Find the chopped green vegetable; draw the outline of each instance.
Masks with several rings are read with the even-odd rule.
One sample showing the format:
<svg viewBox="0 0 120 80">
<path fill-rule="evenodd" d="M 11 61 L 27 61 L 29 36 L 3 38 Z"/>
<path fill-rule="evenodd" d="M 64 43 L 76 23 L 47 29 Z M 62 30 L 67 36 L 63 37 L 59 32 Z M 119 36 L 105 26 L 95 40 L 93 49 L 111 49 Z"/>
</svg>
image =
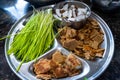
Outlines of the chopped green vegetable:
<svg viewBox="0 0 120 80">
<path fill-rule="evenodd" d="M 13 42 L 12 42 L 9 50 L 8 51 L 8 55 L 12 54 L 13 53 L 17 59 L 21 61 L 20 65 L 18 66 L 17 70 L 18 72 L 23 62 L 27 62 L 33 60 L 37 58 L 41 55 L 43 54 L 50 49 L 53 44 L 54 38 L 55 38 L 53 29 L 54 21 L 52 13 L 48 12 L 50 13 L 43 11 L 38 11 L 38 12 L 33 14 L 30 19 L 25 26 L 14 38 Z"/>
</svg>

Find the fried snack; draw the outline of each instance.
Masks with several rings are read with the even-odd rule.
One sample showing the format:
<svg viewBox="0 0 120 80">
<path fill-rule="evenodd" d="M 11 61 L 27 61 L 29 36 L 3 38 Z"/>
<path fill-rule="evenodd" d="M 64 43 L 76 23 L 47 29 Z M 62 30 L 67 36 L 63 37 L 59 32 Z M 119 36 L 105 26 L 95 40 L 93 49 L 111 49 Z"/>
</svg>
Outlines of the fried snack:
<svg viewBox="0 0 120 80">
<path fill-rule="evenodd" d="M 65 77 L 72 76 L 79 74 L 80 74 L 82 66 L 82 62 L 78 59 L 77 59 L 75 55 L 71 53 L 67 56 L 63 55 L 60 51 L 56 51 L 55 54 L 54 52 L 51 59 L 41 59 L 38 61 L 33 65 L 34 71 L 36 75 L 37 78 L 45 79 L 46 80 L 54 78 L 61 78 Z"/>
<path fill-rule="evenodd" d="M 104 41 L 104 35 L 102 31 L 99 26 L 98 22 L 95 19 L 89 18 L 86 23 L 81 29 L 77 30 L 70 27 L 64 26 L 63 28 L 59 28 L 58 31 L 60 31 L 61 29 L 60 35 L 58 39 L 59 40 L 63 47 L 71 51 L 77 55 L 81 57 L 86 59 L 91 60 L 95 59 L 96 57 L 100 57 L 99 58 L 103 56 L 104 51 L 105 50 L 100 47 L 102 42 Z"/>
</svg>

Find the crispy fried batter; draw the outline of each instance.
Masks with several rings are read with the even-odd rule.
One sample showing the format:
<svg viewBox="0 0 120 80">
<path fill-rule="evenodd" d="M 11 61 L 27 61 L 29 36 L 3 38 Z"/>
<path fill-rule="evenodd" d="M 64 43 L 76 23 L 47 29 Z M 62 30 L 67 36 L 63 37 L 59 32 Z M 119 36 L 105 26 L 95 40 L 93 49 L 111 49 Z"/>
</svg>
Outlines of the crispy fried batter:
<svg viewBox="0 0 120 80">
<path fill-rule="evenodd" d="M 51 69 L 50 62 L 48 59 L 43 59 L 39 60 L 35 65 L 34 63 L 34 72 L 36 72 L 36 74 L 46 73 L 47 72 Z"/>
<path fill-rule="evenodd" d="M 76 55 L 70 54 L 69 54 L 66 60 L 67 65 L 68 65 L 72 68 L 70 69 L 74 69 L 82 66 L 82 63 L 74 56 Z"/>
<path fill-rule="evenodd" d="M 66 57 L 62 55 L 60 51 L 56 51 L 52 56 L 52 60 L 55 62 L 59 63 L 63 63 L 64 62 Z"/>
<path fill-rule="evenodd" d="M 73 39 L 68 39 L 64 41 L 63 44 L 64 47 L 70 50 L 74 50 L 76 48 L 78 48 L 76 47 L 80 44 L 78 44 L 79 42 L 77 40 Z"/>
<path fill-rule="evenodd" d="M 43 78 L 41 79 L 48 80 L 52 78 L 53 77 L 49 74 L 39 74 L 35 77 L 39 78 Z"/>
<path fill-rule="evenodd" d="M 87 21 L 86 25 L 82 26 L 84 27 L 78 30 L 76 30 L 72 28 L 65 26 L 62 32 L 59 33 L 61 34 L 59 39 L 61 44 L 62 44 L 62 46 L 73 52 L 77 55 L 84 58 L 89 59 L 95 59 L 97 57 L 102 57 L 102 56 L 104 52 L 104 50 L 103 50 L 99 52 L 95 52 L 100 49 L 101 49 L 100 46 L 103 41 L 104 41 L 103 37 L 104 39 L 104 34 L 101 29 L 100 30 L 99 24 L 95 19 L 89 18 Z M 87 49 L 89 50 L 86 50 Z"/>
<path fill-rule="evenodd" d="M 56 51 L 55 54 L 54 52 L 51 59 L 41 59 L 33 65 L 35 74 L 36 74 L 36 77 L 39 78 L 47 80 L 53 78 L 60 78 L 69 76 L 73 76 L 79 74 L 80 74 L 82 66 L 82 64 L 80 60 L 76 58 L 76 56 L 72 54 L 72 53 L 67 56 L 63 55 L 62 54 L 60 51 Z"/>
<path fill-rule="evenodd" d="M 64 69 L 62 66 L 60 66 L 58 67 L 53 70 L 53 74 L 55 75 L 55 78 L 59 78 L 66 77 L 68 74 Z"/>
</svg>

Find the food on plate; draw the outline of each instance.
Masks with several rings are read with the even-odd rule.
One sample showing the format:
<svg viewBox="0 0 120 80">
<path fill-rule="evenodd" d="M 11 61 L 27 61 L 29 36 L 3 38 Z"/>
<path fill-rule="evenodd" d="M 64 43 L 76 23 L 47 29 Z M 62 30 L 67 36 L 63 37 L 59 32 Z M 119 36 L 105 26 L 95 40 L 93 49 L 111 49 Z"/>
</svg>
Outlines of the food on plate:
<svg viewBox="0 0 120 80">
<path fill-rule="evenodd" d="M 58 50 L 56 51 L 52 54 L 51 58 L 43 58 L 39 60 L 33 64 L 34 71 L 36 75 L 37 78 L 46 79 L 57 78 L 61 78 L 71 76 L 73 76 L 81 73 L 82 63 L 75 55 L 71 53 L 68 55 L 64 55 L 59 51 Z"/>
<path fill-rule="evenodd" d="M 77 55 L 81 57 L 86 59 L 91 60 L 95 59 L 97 57 L 102 57 L 104 52 L 104 50 L 105 49 L 101 48 L 101 44 L 104 40 L 104 34 L 99 26 L 98 22 L 95 19 L 89 18 L 86 23 L 83 27 L 84 28 L 79 29 L 79 30 L 71 28 L 72 27 L 65 26 L 61 28 L 58 29 L 59 32 L 61 29 L 61 32 L 60 32 L 58 40 L 59 40 L 63 47 L 71 51 Z"/>
<path fill-rule="evenodd" d="M 64 19 L 68 21 L 80 21 L 88 17 L 90 13 L 89 12 L 87 8 L 88 7 L 82 8 L 83 7 L 78 7 L 78 6 L 71 3 L 71 6 L 68 2 L 68 5 L 67 3 L 63 6 L 64 7 L 60 9 L 56 9 L 55 12 L 58 17 L 62 17 L 62 19 Z"/>
<path fill-rule="evenodd" d="M 90 8 L 85 4 L 83 2 L 75 1 L 74 2 L 68 1 L 64 1 L 66 2 L 61 2 L 55 5 L 55 9 L 54 7 L 53 12 L 54 17 L 62 21 L 63 23 L 64 24 L 65 24 L 70 27 L 77 29 L 80 29 L 82 26 L 83 25 L 85 24 L 86 19 L 90 16 L 91 12 Z"/>
<path fill-rule="evenodd" d="M 13 53 L 15 55 L 16 59 L 20 60 L 21 62 L 21 63 L 18 68 L 17 71 L 19 70 L 23 62 L 27 62 L 33 60 L 37 58 L 41 55 L 45 53 L 47 51 L 52 47 L 55 36 L 54 38 L 53 24 L 54 22 L 53 16 L 51 11 L 47 12 L 48 11 L 36 11 L 38 12 L 34 12 L 32 16 L 31 16 L 29 20 L 23 28 L 17 33 L 16 34 L 14 37 L 13 42 L 12 42 L 8 51 L 8 55 L 12 54 Z"/>
</svg>

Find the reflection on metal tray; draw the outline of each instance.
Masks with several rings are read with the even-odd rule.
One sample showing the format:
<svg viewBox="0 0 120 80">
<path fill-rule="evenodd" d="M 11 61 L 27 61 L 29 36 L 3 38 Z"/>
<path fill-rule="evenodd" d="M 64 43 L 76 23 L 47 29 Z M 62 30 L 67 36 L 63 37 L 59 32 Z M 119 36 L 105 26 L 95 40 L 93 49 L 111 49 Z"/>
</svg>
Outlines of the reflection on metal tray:
<svg viewBox="0 0 120 80">
<path fill-rule="evenodd" d="M 73 80 L 78 79 L 83 80 L 85 77 L 89 79 L 87 80 L 92 80 L 96 78 L 101 74 L 103 73 L 103 72 L 108 66 L 112 58 L 114 51 L 114 41 L 113 36 L 108 26 L 104 21 L 103 19 L 98 16 L 98 15 L 93 12 L 92 13 L 90 17 L 96 19 L 98 22 L 100 26 L 100 27 L 104 33 L 104 40 L 102 44 L 102 47 L 105 48 L 105 52 L 104 53 L 103 58 L 99 58 L 95 61 L 90 61 L 83 59 L 79 58 L 82 60 L 83 64 L 83 72 L 80 74 L 73 77 L 62 78 L 62 80 Z M 8 50 L 13 39 L 13 37 L 6 39 L 5 46 L 5 55 L 8 63 L 10 67 L 14 72 L 14 73 L 22 79 L 33 80 L 37 79 L 31 70 L 31 64 L 33 64 L 34 60 L 27 63 L 23 63 L 23 64 L 19 72 L 16 72 L 16 70 L 17 66 L 21 63 L 19 61 L 15 59 L 14 55 L 12 55 L 8 56 L 7 54 L 7 50 Z M 8 35 L 10 34 L 15 33 L 19 30 L 24 27 L 23 22 L 33 13 L 31 12 L 30 12 L 22 18 L 16 23 L 13 26 L 9 32 Z M 56 50 L 60 50 L 64 52 L 64 53 L 69 51 L 67 51 L 67 50 L 61 47 L 57 41 L 58 40 L 55 40 L 54 47 L 43 55 L 38 58 L 44 57 L 49 55 Z M 51 8 L 55 5 L 51 5 L 50 6 L 46 6 L 43 8 Z"/>
</svg>

